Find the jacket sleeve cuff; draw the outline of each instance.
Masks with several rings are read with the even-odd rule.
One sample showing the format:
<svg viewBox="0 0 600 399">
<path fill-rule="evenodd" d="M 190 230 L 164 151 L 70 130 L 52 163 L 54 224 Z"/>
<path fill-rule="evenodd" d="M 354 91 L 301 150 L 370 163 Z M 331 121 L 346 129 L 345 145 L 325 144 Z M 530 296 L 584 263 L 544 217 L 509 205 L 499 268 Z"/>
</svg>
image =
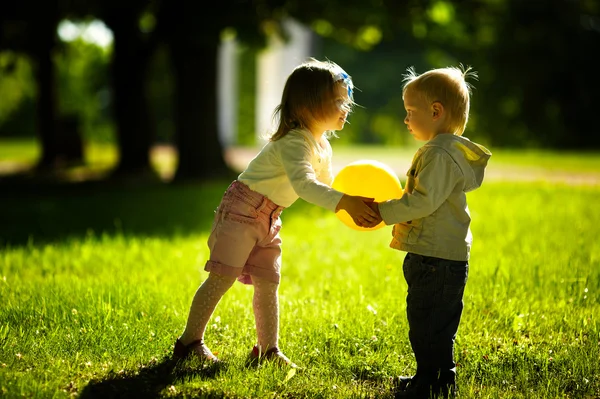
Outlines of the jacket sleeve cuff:
<svg viewBox="0 0 600 399">
<path fill-rule="evenodd" d="M 385 201 L 378 204 L 379 213 L 383 220 L 386 225 L 392 225 L 397 223 L 400 221 L 396 221 L 397 218 L 393 210 L 393 204 L 389 201 Z"/>
</svg>

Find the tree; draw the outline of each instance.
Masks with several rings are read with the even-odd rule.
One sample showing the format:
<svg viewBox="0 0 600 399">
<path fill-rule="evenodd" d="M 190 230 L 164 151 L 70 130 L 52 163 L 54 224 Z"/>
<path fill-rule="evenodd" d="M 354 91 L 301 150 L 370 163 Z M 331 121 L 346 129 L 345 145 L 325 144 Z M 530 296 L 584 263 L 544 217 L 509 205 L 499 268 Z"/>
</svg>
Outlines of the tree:
<svg viewBox="0 0 600 399">
<path fill-rule="evenodd" d="M 150 151 L 155 135 L 153 126 L 149 118 L 149 107 L 146 86 L 149 66 L 153 55 L 160 41 L 160 28 L 144 33 L 140 28 L 140 20 L 145 13 L 153 12 L 154 3 L 149 0 L 131 0 L 125 1 L 115 0 L 91 1 L 63 0 L 61 14 L 62 18 L 87 19 L 91 17 L 103 20 L 112 31 L 114 38 L 114 45 L 110 67 L 110 72 L 112 91 L 112 108 L 117 130 L 116 134 L 119 153 L 118 163 L 111 176 L 115 178 L 136 178 L 153 176 L 154 172 L 150 164 Z"/>
<path fill-rule="evenodd" d="M 331 21 L 332 26 L 341 24 L 346 37 L 353 37 L 367 24 L 378 24 L 387 16 L 385 8 L 374 8 L 359 1 L 343 2 L 327 1 L 299 2 L 293 1 L 257 1 L 241 0 L 230 2 L 219 2 L 212 4 L 207 19 L 207 9 L 199 2 L 192 3 L 181 0 L 164 1 L 157 18 L 163 26 L 164 37 L 170 51 L 176 82 L 176 142 L 179 153 L 179 163 L 174 180 L 204 179 L 233 176 L 223 158 L 223 149 L 218 138 L 216 95 L 217 69 L 217 52 L 222 32 L 227 28 L 234 28 L 240 41 L 255 48 L 261 48 L 270 34 L 277 34 L 286 40 L 287 36 L 283 22 L 287 18 L 292 17 L 309 24 L 315 21 Z"/>
<path fill-rule="evenodd" d="M 0 32 L 0 50 L 6 49 L 25 54 L 33 61 L 35 78 L 37 86 L 36 107 L 36 128 L 41 145 L 41 156 L 36 167 L 39 170 L 55 167 L 60 160 L 59 135 L 56 113 L 56 93 L 55 70 L 52 58 L 56 40 L 56 27 L 59 17 L 58 0 L 50 0 L 40 3 L 37 7 L 37 12 L 33 13 L 29 4 L 22 2 L 5 2 L 0 5 L 0 22 L 3 29 Z"/>
</svg>

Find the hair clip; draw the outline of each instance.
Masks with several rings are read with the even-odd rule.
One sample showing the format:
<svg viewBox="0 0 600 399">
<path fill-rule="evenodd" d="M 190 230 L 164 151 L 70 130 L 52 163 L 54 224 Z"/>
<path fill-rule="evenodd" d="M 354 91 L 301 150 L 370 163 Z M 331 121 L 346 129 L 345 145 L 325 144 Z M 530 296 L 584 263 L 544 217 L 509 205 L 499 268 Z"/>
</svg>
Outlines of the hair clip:
<svg viewBox="0 0 600 399">
<path fill-rule="evenodd" d="M 336 82 L 341 80 L 345 80 L 344 81 L 349 78 L 349 75 L 347 73 L 343 72 L 338 72 L 334 77 L 334 78 Z"/>
<path fill-rule="evenodd" d="M 336 82 L 343 81 L 343 83 L 347 86 L 348 94 L 349 97 L 352 98 L 353 90 L 353 86 L 352 81 L 350 77 L 347 73 L 343 72 L 340 72 L 334 75 L 334 81 Z"/>
</svg>

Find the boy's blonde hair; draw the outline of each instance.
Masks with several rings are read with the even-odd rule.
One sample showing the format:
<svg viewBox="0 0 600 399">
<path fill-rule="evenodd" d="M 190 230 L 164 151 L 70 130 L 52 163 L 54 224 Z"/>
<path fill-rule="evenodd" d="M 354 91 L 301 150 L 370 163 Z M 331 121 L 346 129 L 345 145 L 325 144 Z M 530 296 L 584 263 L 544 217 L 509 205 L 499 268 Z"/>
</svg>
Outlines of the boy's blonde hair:
<svg viewBox="0 0 600 399">
<path fill-rule="evenodd" d="M 462 135 L 467 125 L 470 108 L 470 97 L 472 86 L 466 79 L 469 78 L 477 79 L 477 73 L 470 67 L 464 67 L 461 63 L 460 67 L 449 67 L 433 69 L 419 75 L 415 71 L 413 67 L 408 68 L 403 80 L 404 84 L 402 93 L 403 97 L 407 90 L 409 89 L 430 104 L 437 102 L 442 104 L 447 115 L 447 126 L 448 132 L 458 136 Z"/>
<path fill-rule="evenodd" d="M 331 61 L 320 61 L 310 57 L 307 61 L 296 67 L 288 77 L 286 81 L 282 95 L 281 103 L 276 107 L 273 115 L 274 119 L 278 119 L 277 128 L 268 140 L 275 141 L 286 135 L 290 130 L 298 128 L 308 128 L 314 124 L 327 118 L 335 111 L 336 84 L 343 83 L 348 89 L 348 101 L 342 105 L 350 113 L 354 104 L 352 97 L 353 85 L 351 77 L 339 66 Z M 328 137 L 336 134 L 333 132 L 327 132 Z"/>
</svg>

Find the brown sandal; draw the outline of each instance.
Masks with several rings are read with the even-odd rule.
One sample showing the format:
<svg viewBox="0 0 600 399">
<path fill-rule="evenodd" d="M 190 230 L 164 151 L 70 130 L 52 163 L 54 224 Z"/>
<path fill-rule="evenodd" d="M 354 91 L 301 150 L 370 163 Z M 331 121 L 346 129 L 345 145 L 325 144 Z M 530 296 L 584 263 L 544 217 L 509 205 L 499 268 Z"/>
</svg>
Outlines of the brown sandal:
<svg viewBox="0 0 600 399">
<path fill-rule="evenodd" d="M 259 346 L 255 345 L 250 353 L 249 358 L 249 364 L 255 365 L 264 360 L 269 361 L 273 361 L 280 365 L 289 367 L 293 368 L 297 368 L 297 365 L 291 361 L 288 357 L 283 354 L 278 347 L 273 347 L 269 349 L 263 353 L 261 353 Z"/>
<path fill-rule="evenodd" d="M 175 343 L 173 354 L 173 358 L 177 360 L 183 360 L 188 358 L 192 356 L 196 357 L 202 361 L 207 361 L 215 363 L 220 361 L 210 350 L 204 343 L 202 339 L 194 341 L 187 345 L 184 345 L 178 338 Z"/>
</svg>

